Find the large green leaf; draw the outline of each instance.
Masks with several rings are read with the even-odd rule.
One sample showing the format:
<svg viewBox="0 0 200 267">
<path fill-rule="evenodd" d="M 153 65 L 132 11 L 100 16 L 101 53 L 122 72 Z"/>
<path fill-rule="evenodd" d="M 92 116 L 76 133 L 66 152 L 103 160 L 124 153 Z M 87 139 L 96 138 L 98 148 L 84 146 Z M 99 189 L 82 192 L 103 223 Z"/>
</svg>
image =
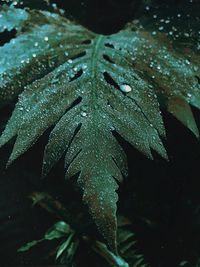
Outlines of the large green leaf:
<svg viewBox="0 0 200 267">
<path fill-rule="evenodd" d="M 0 48 L 0 101 L 4 102 L 13 99 L 21 92 L 14 111 L 0 139 L 0 147 L 17 135 L 13 150 L 9 160 L 9 164 L 31 147 L 47 128 L 54 125 L 44 155 L 43 174 L 47 174 L 55 163 L 65 154 L 66 177 L 78 176 L 77 181 L 83 192 L 83 199 L 88 206 L 97 225 L 112 249 L 116 249 L 116 208 L 118 183 L 127 172 L 126 156 L 113 134 L 116 132 L 145 155 L 152 159 L 152 149 L 167 158 L 160 136 L 166 136 L 160 112 L 159 105 L 171 112 L 198 136 L 198 131 L 189 104 L 200 107 L 199 86 L 195 77 L 199 71 L 199 52 L 188 50 L 190 54 L 190 65 L 187 56 L 180 50 L 174 49 L 172 40 L 163 33 L 154 36 L 151 31 L 147 31 L 139 25 L 129 26 L 118 33 L 108 36 L 94 33 L 81 26 L 77 25 L 58 15 L 47 12 L 16 9 L 3 6 L 1 9 L 0 30 L 16 28 L 18 36 Z"/>
</svg>

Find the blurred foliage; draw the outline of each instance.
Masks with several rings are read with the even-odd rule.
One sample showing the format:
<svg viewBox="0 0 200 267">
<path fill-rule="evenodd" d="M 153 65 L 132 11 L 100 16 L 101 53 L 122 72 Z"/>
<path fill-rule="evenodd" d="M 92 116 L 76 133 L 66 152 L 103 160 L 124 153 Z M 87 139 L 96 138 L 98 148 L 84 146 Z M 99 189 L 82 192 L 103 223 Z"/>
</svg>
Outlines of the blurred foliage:
<svg viewBox="0 0 200 267">
<path fill-rule="evenodd" d="M 20 252 L 24 252 L 28 251 L 35 246 L 45 241 L 51 241 L 56 239 L 60 239 L 60 242 L 56 244 L 56 248 L 51 248 L 51 252 L 49 253 L 49 257 L 55 256 L 55 263 L 61 264 L 69 266 L 76 266 L 76 254 L 79 244 L 84 243 L 88 245 L 90 249 L 94 251 L 105 260 L 105 267 L 107 262 L 108 266 L 119 267 L 148 267 L 144 262 L 143 256 L 138 254 L 135 248 L 136 241 L 135 240 L 135 235 L 131 231 L 125 228 L 131 225 L 130 221 L 123 217 L 118 217 L 118 255 L 113 254 L 107 247 L 105 244 L 88 236 L 85 231 L 82 227 L 82 224 L 79 219 L 81 215 L 77 215 L 74 219 L 70 218 L 70 212 L 58 201 L 48 194 L 44 193 L 34 192 L 31 196 L 34 205 L 39 205 L 46 210 L 56 217 L 67 220 L 65 221 L 59 221 L 54 224 L 51 228 L 47 230 L 43 238 L 29 242 L 17 250 Z M 77 225 L 77 231 L 73 230 L 70 225 Z"/>
</svg>

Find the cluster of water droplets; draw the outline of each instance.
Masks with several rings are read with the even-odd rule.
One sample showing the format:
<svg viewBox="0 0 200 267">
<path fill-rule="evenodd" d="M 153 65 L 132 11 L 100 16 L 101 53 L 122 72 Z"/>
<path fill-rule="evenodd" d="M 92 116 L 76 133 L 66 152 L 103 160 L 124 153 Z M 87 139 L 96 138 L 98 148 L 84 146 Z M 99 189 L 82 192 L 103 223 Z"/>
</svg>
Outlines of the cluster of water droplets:
<svg viewBox="0 0 200 267">
<path fill-rule="evenodd" d="M 191 14 L 190 9 L 192 6 L 194 2 L 189 0 L 185 8 L 188 12 L 182 10 L 182 7 L 184 4 L 180 7 L 174 7 L 173 14 L 171 15 L 165 15 L 171 12 L 169 7 L 171 5 L 165 8 L 169 9 L 164 12 L 163 13 L 162 7 L 156 9 L 155 11 L 153 7 L 147 6 L 145 7 L 148 17 L 152 19 L 154 27 L 152 28 L 154 28 L 151 32 L 152 36 L 156 36 L 160 34 L 161 33 L 163 33 L 170 37 L 174 40 L 185 39 L 185 41 L 190 41 L 191 38 L 194 37 L 199 39 L 200 35 L 200 31 L 196 29 L 194 29 L 194 21 L 196 21 L 196 25 L 200 24 L 199 23 L 199 15 L 197 16 Z M 199 49 L 199 43 L 197 40 L 197 44 L 196 48 Z M 198 10 L 199 6 L 197 6 Z"/>
</svg>

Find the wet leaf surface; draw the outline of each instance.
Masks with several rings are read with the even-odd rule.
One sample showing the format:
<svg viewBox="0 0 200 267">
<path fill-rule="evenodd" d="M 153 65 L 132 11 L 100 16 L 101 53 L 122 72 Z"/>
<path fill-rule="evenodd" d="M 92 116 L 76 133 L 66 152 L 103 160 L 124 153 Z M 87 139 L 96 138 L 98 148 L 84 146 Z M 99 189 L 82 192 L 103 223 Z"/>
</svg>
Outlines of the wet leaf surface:
<svg viewBox="0 0 200 267">
<path fill-rule="evenodd" d="M 98 227 L 112 249 L 116 250 L 116 231 L 117 227 L 116 208 L 118 184 L 127 173 L 126 155 L 112 133 L 116 132 L 141 152 L 152 158 L 152 150 L 157 151 L 162 157 L 167 158 L 166 152 L 160 137 L 165 137 L 165 131 L 160 111 L 160 107 L 165 109 L 175 116 L 198 137 L 198 130 L 190 106 L 200 107 L 199 81 L 199 46 L 193 47 L 180 40 L 180 47 L 173 48 L 177 39 L 172 38 L 170 32 L 158 32 L 154 29 L 146 28 L 138 21 L 132 23 L 116 34 L 106 36 L 94 33 L 79 25 L 73 23 L 57 14 L 41 11 L 18 9 L 4 5 L 0 9 L 0 32 L 16 30 L 16 36 L 0 48 L 0 101 L 2 105 L 14 99 L 19 95 L 18 101 L 11 117 L 0 139 L 0 147 L 14 137 L 17 137 L 9 160 L 9 164 L 29 149 L 49 127 L 54 126 L 45 150 L 43 166 L 43 172 L 45 176 L 61 157 L 65 154 L 66 177 L 73 177 L 77 174 L 77 181 L 83 192 L 83 199 L 88 206 L 93 217 Z"/>
</svg>

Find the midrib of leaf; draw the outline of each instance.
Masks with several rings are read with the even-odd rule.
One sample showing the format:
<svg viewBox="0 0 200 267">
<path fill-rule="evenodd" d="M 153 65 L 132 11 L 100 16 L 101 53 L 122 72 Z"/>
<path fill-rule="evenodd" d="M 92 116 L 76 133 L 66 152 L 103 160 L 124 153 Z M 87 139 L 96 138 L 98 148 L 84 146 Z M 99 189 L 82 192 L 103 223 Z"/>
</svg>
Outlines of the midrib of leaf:
<svg viewBox="0 0 200 267">
<path fill-rule="evenodd" d="M 101 35 L 97 35 L 95 39 L 94 40 L 94 48 L 92 53 L 91 62 L 91 79 L 95 79 L 96 77 L 97 72 L 98 68 L 97 63 L 98 63 L 99 55 L 100 50 L 101 52 L 101 47 L 103 42 L 105 38 L 105 36 Z"/>
<path fill-rule="evenodd" d="M 100 56 L 100 54 L 103 42 L 105 40 L 105 36 L 101 35 L 96 35 L 96 36 L 93 41 L 93 43 L 90 49 L 92 49 L 91 56 L 91 58 L 89 58 L 89 62 L 90 61 L 88 65 L 89 67 L 89 71 L 90 75 L 89 82 L 93 83 L 92 89 L 89 93 L 90 93 L 90 98 L 87 98 L 88 101 L 89 99 L 89 105 L 92 110 L 92 114 L 95 122 L 97 121 L 94 117 L 97 109 L 96 108 L 99 96 L 99 92 L 96 88 L 94 83 L 98 78 L 99 72 L 98 74 L 99 69 L 98 67 Z"/>
</svg>

